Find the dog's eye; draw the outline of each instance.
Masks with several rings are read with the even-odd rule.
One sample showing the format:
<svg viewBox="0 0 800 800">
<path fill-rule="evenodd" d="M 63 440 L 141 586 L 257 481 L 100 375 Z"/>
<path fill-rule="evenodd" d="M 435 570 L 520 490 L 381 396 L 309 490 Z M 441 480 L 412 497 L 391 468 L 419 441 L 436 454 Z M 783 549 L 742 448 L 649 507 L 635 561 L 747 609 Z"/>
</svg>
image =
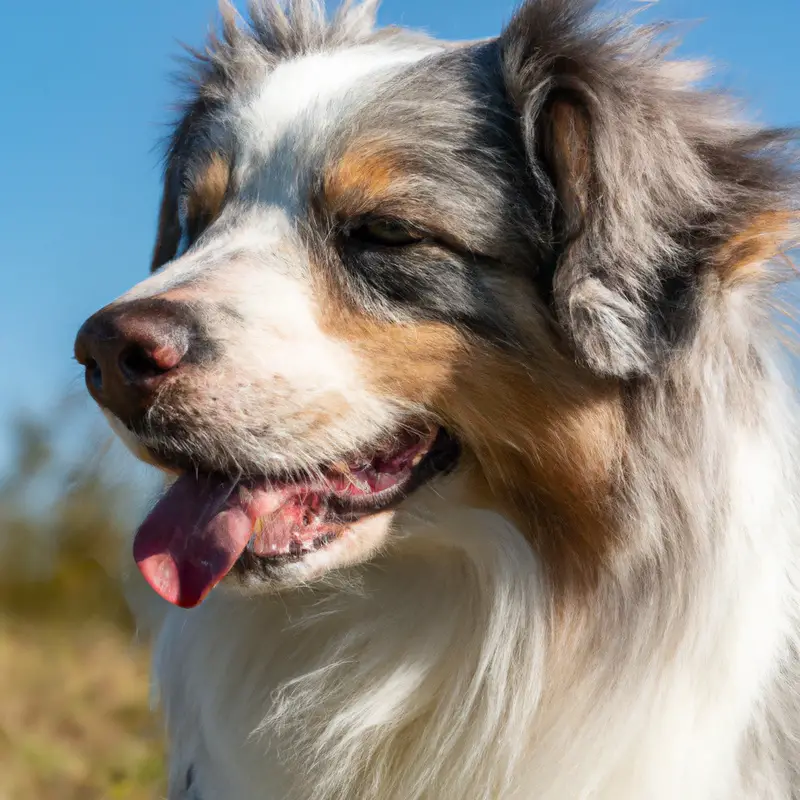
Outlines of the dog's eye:
<svg viewBox="0 0 800 800">
<path fill-rule="evenodd" d="M 348 237 L 368 245 L 375 245 L 387 247 L 399 247 L 408 246 L 422 241 L 427 237 L 424 233 L 407 223 L 398 220 L 388 219 L 376 219 L 365 221 L 349 230 Z"/>
</svg>

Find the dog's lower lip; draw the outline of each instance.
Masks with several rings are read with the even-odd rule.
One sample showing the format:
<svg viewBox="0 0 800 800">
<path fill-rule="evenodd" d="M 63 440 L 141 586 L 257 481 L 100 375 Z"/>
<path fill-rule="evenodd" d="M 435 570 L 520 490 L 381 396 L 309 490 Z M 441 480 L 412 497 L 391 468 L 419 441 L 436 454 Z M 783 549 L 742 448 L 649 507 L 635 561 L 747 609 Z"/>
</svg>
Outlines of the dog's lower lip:
<svg viewBox="0 0 800 800">
<path fill-rule="evenodd" d="M 198 605 L 232 569 L 241 575 L 260 563 L 300 558 L 335 540 L 359 520 L 392 509 L 417 488 L 455 464 L 458 454 L 458 444 L 442 429 L 427 434 L 397 435 L 393 449 L 381 451 L 367 462 L 353 460 L 345 470 L 333 469 L 316 481 L 276 481 L 233 478 L 220 473 L 185 471 L 156 505 L 140 527 L 134 541 L 134 559 L 152 588 L 169 602 L 188 608 Z M 346 476 L 357 472 L 357 482 Z"/>
<path fill-rule="evenodd" d="M 358 466 L 341 461 L 327 471 L 325 479 L 315 482 L 283 479 L 271 484 L 272 489 L 276 484 L 294 494 L 290 499 L 265 517 L 257 519 L 247 553 L 272 562 L 295 559 L 337 540 L 346 528 L 364 518 L 390 510 L 432 477 L 452 467 L 457 457 L 458 449 L 454 439 L 441 428 L 417 439 L 410 437 L 407 448 L 377 457 Z M 285 525 L 288 519 L 294 526 L 290 537 L 275 537 L 275 526 Z M 250 492 L 257 483 L 252 480 L 242 482 L 239 491 Z"/>
</svg>

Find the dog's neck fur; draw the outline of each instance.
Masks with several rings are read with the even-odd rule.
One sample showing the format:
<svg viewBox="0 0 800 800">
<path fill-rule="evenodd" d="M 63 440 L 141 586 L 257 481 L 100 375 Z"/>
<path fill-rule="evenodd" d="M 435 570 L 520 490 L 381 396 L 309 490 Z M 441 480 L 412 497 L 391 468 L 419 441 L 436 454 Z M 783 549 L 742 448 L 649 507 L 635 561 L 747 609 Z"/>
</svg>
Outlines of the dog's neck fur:
<svg viewBox="0 0 800 800">
<path fill-rule="evenodd" d="M 220 591 L 192 614 L 170 609 L 158 641 L 157 666 L 173 747 L 171 798 L 312 798 L 325 800 L 576 798 L 793 799 L 799 787 L 777 755 L 798 732 L 797 710 L 786 703 L 797 683 L 794 655 L 798 510 L 795 504 L 795 412 L 768 348 L 758 346 L 767 322 L 751 317 L 752 302 L 732 295 L 724 324 L 701 330 L 692 349 L 675 359 L 670 375 L 635 390 L 629 403 L 630 421 L 618 542 L 594 587 L 579 599 L 555 592 L 550 566 L 510 522 L 489 510 L 465 509 L 457 478 L 400 522 L 393 548 L 369 566 L 278 597 L 244 598 Z M 190 766 L 195 794 L 183 789 Z"/>
</svg>

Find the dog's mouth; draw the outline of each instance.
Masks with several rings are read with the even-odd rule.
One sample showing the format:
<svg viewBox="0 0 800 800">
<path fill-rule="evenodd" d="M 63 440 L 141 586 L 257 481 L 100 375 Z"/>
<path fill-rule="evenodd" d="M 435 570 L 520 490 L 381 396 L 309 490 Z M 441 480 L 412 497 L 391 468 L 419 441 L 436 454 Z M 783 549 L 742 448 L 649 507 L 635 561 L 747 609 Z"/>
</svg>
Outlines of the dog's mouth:
<svg viewBox="0 0 800 800">
<path fill-rule="evenodd" d="M 234 478 L 218 474 L 184 473 L 165 494 L 136 533 L 133 556 L 148 583 L 164 600 L 187 609 L 199 605 L 213 588 L 238 564 L 254 558 L 275 566 L 298 559 L 330 545 L 359 520 L 394 508 L 407 496 L 435 476 L 451 469 L 458 457 L 458 444 L 444 429 L 422 434 L 406 432 L 396 437 L 390 446 L 322 467 L 315 478 L 296 476 L 252 478 Z"/>
</svg>

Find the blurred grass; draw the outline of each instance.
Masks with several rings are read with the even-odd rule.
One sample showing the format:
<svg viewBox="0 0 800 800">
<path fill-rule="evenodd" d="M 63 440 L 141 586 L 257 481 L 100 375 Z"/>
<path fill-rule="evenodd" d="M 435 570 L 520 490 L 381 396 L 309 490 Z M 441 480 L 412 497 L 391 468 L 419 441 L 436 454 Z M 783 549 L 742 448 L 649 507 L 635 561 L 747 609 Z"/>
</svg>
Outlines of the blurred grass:
<svg viewBox="0 0 800 800">
<path fill-rule="evenodd" d="M 132 651 L 129 636 L 113 627 L 96 622 L 82 628 L 42 624 L 32 625 L 25 620 L 4 618 L 0 620 L 0 685 L 4 686 L 0 722 L 0 799 L 16 800 L 92 800 L 103 798 L 114 800 L 151 800 L 162 795 L 163 758 L 155 721 L 147 706 L 146 657 Z"/>
<path fill-rule="evenodd" d="M 137 496 L 136 485 L 118 477 L 98 450 L 96 437 L 90 436 L 66 458 L 58 447 L 58 433 L 65 425 L 78 424 L 75 410 L 65 405 L 46 422 L 24 418 L 15 422 L 16 454 L 0 490 L 0 800 L 152 800 L 163 796 L 163 753 L 159 722 L 148 706 L 148 655 L 144 647 L 134 644 L 134 626 L 122 593 L 118 567 L 122 562 L 120 550 L 133 523 Z"/>
</svg>

